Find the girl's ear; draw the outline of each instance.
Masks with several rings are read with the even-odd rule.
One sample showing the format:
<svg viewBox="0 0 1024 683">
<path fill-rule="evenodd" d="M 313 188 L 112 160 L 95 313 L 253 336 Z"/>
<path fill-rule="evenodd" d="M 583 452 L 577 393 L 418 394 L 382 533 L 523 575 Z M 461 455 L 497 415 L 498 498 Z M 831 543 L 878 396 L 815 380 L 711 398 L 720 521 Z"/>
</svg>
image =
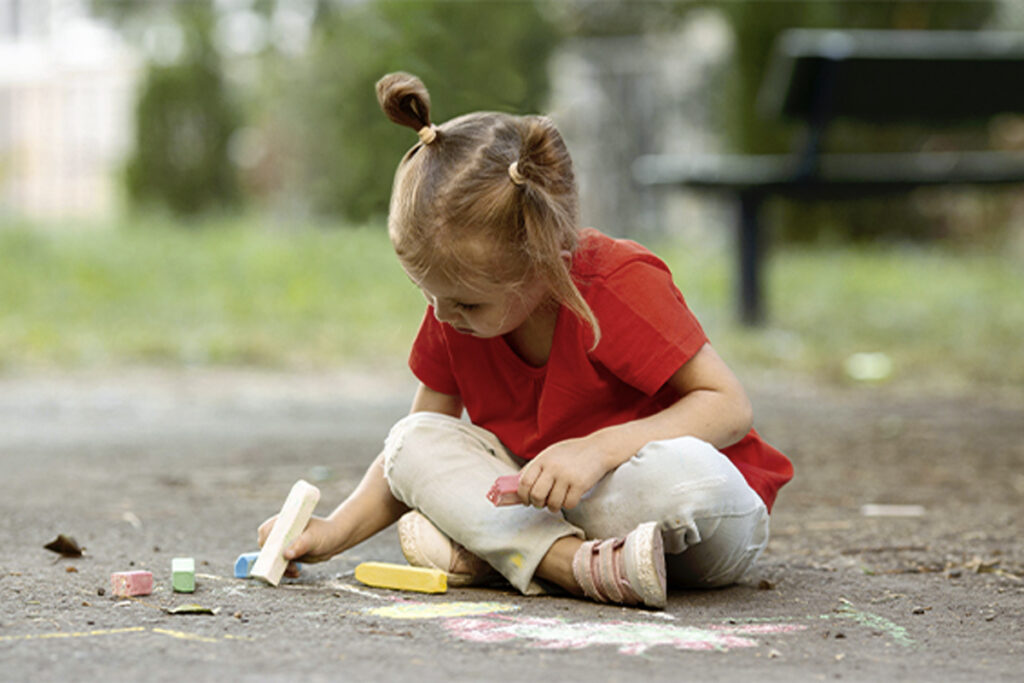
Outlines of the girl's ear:
<svg viewBox="0 0 1024 683">
<path fill-rule="evenodd" d="M 560 256 L 563 262 L 567 268 L 571 269 L 572 259 L 572 252 L 565 250 L 560 251 Z"/>
</svg>

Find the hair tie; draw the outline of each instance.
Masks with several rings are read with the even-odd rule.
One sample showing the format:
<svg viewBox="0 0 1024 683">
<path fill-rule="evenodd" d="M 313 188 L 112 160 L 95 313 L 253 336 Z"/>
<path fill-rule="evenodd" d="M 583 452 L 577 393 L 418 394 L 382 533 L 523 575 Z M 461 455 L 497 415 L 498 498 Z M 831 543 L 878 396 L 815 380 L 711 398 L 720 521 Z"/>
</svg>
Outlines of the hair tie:
<svg viewBox="0 0 1024 683">
<path fill-rule="evenodd" d="M 508 168 L 509 175 L 512 181 L 515 185 L 520 186 L 526 182 L 526 178 L 519 172 L 518 165 L 518 161 L 513 161 Z"/>
<path fill-rule="evenodd" d="M 423 144 L 428 145 L 432 143 L 437 138 L 437 131 L 435 126 L 431 124 L 432 125 L 426 125 L 420 128 L 417 133 Z"/>
</svg>

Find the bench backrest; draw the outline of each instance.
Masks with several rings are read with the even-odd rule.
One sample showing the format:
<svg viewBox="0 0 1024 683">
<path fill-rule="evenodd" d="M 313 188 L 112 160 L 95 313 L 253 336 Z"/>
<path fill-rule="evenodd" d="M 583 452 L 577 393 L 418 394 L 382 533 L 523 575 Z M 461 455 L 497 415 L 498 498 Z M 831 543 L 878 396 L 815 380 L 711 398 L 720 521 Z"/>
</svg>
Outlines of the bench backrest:
<svg viewBox="0 0 1024 683">
<path fill-rule="evenodd" d="M 974 122 L 1007 112 L 1024 112 L 1024 33 L 993 31 L 931 31 L 790 29 L 779 35 L 760 95 L 760 106 L 766 115 L 805 121 L 813 126 L 822 125 L 833 119 L 847 117 L 878 124 L 912 121 L 947 125 Z"/>
</svg>

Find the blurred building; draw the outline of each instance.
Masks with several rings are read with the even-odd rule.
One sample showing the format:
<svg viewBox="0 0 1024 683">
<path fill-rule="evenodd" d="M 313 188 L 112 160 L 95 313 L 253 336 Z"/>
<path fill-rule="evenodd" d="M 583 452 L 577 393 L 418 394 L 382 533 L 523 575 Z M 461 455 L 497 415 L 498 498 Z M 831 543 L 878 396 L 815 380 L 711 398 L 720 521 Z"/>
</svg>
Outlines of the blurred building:
<svg viewBox="0 0 1024 683">
<path fill-rule="evenodd" d="M 139 62 L 116 33 L 88 17 L 88 0 L 0 0 L 0 217 L 15 215 L 36 219 L 101 217 L 112 212 L 118 203 L 117 167 L 131 141 L 131 107 Z"/>
</svg>

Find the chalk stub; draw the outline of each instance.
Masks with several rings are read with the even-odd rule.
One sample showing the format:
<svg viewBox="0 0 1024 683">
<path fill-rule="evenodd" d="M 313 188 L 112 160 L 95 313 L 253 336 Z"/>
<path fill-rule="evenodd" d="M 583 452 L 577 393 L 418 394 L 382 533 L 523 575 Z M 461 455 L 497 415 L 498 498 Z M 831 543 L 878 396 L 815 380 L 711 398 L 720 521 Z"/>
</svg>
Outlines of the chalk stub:
<svg viewBox="0 0 1024 683">
<path fill-rule="evenodd" d="M 379 562 L 365 562 L 356 566 L 354 574 L 356 579 L 366 585 L 373 587 L 429 593 L 442 593 L 447 591 L 447 575 L 442 570 Z"/>
<path fill-rule="evenodd" d="M 523 501 L 518 498 L 519 474 L 514 474 L 498 477 L 487 494 L 487 498 L 496 506 L 505 506 L 519 504 Z"/>
<path fill-rule="evenodd" d="M 278 585 L 288 564 L 283 555 L 284 550 L 290 546 L 305 528 L 320 498 L 320 490 L 302 479 L 294 484 L 264 545 L 251 569 L 251 576 L 261 579 L 274 586 Z"/>
<path fill-rule="evenodd" d="M 172 585 L 174 592 L 185 593 L 192 593 L 195 589 L 195 563 L 193 558 L 178 557 L 172 559 Z"/>
<path fill-rule="evenodd" d="M 259 551 L 255 551 L 240 554 L 236 560 L 234 566 L 234 576 L 237 578 L 249 578 L 251 574 L 251 570 L 259 555 Z"/>
<path fill-rule="evenodd" d="M 242 578 L 244 579 L 251 578 L 251 573 L 253 566 L 258 558 L 260 551 L 253 551 L 240 554 L 236 560 L 234 566 L 234 574 L 235 578 Z M 293 562 L 296 569 L 302 569 L 303 563 Z"/>
<path fill-rule="evenodd" d="M 153 587 L 153 577 L 152 573 L 148 571 L 136 570 L 137 571 L 119 572 L 111 573 L 111 590 L 112 594 L 118 597 L 143 596 L 152 593 Z"/>
</svg>

